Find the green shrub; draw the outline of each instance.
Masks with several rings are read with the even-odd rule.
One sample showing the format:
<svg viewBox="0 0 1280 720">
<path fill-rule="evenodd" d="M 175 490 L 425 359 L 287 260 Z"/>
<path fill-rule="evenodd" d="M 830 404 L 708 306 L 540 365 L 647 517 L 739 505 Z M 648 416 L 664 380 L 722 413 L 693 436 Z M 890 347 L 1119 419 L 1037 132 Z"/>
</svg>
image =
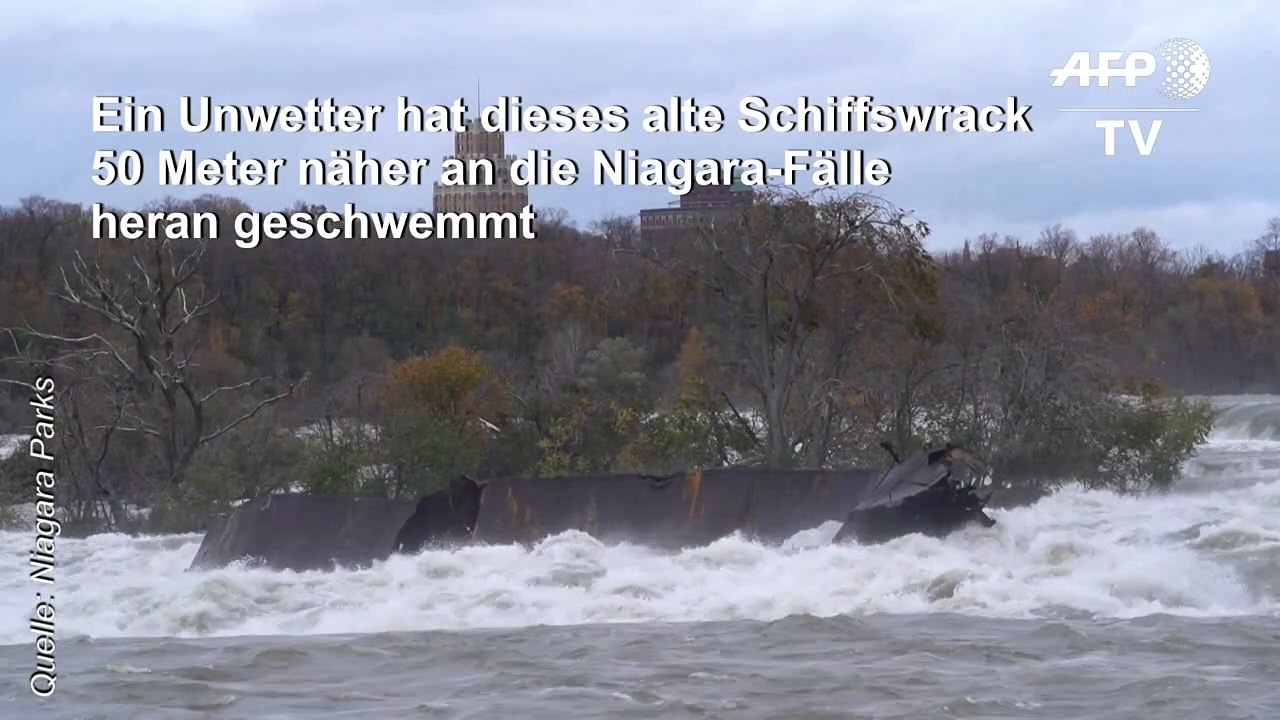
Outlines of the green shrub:
<svg viewBox="0 0 1280 720">
<path fill-rule="evenodd" d="M 146 532 L 176 533 L 201 531 L 211 515 L 229 510 L 235 501 L 288 488 L 298 483 L 301 477 L 299 471 L 308 452 L 306 443 L 292 434 L 274 427 L 272 421 L 264 417 L 245 424 L 202 448 L 193 461 L 184 482 L 177 487 L 161 488 L 153 499 L 147 516 L 140 529 Z"/>
<path fill-rule="evenodd" d="M 1191 401 L 1181 397 L 1163 398 L 1147 393 L 1135 403 L 1128 405 L 1116 412 L 1106 437 L 1110 445 L 1100 465 L 1099 479 L 1104 486 L 1122 490 L 1166 490 L 1179 479 L 1183 465 L 1207 438 L 1213 427 L 1215 415 L 1212 405 L 1206 400 Z"/>
</svg>

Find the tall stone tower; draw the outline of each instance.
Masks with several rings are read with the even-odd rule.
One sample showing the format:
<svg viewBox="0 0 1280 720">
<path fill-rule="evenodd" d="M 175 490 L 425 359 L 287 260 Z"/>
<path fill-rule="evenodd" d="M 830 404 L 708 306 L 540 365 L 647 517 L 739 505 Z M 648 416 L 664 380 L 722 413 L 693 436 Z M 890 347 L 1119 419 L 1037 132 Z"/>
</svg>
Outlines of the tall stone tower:
<svg viewBox="0 0 1280 720">
<path fill-rule="evenodd" d="M 526 186 L 517 186 L 511 182 L 510 172 L 515 156 L 506 154 L 504 133 L 485 131 L 476 120 L 468 120 L 464 131 L 455 134 L 453 157 L 464 161 L 468 159 L 487 158 L 493 163 L 493 184 L 453 185 L 442 185 L 436 181 L 433 193 L 433 211 L 438 212 L 474 213 L 489 212 L 520 212 L 528 203 L 528 190 Z"/>
</svg>

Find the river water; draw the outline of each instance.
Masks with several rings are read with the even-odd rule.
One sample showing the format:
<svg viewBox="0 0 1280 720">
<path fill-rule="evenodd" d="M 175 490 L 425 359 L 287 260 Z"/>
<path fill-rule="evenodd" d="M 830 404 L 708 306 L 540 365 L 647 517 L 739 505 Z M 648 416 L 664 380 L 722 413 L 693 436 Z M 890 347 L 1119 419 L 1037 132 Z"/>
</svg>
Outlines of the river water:
<svg viewBox="0 0 1280 720">
<path fill-rule="evenodd" d="M 200 537 L 60 539 L 54 590 L 38 587 L 25 576 L 33 533 L 1 533 L 0 544 L 17 565 L 0 579 L 0 661 L 5 669 L 0 719 L 111 718 L 730 718 L 1280 718 L 1280 396 L 1216 398 L 1223 411 L 1212 440 L 1188 466 L 1188 477 L 1168 496 L 1134 498 L 1068 488 L 1030 507 L 995 511 L 995 529 L 970 529 L 942 541 L 910 536 L 876 548 L 830 545 L 834 523 L 802 533 L 778 548 L 732 538 L 672 555 L 631 546 L 608 546 L 571 532 L 530 547 L 483 547 L 399 557 L 364 571 L 296 573 L 237 568 L 185 573 Z M 38 589 L 56 594 L 56 693 L 41 700 L 27 686 L 36 662 L 35 635 L 27 627 Z"/>
</svg>

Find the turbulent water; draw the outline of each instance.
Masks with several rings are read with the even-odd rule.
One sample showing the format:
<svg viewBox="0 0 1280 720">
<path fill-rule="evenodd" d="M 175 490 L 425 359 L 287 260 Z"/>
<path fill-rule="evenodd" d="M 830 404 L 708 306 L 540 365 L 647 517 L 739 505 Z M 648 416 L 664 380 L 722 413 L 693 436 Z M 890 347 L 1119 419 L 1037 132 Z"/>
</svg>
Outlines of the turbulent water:
<svg viewBox="0 0 1280 720">
<path fill-rule="evenodd" d="M 573 532 L 531 546 L 480 547 L 395 558 L 364 571 L 295 573 L 239 568 L 185 573 L 200 537 L 131 538 L 117 535 L 58 541 L 55 586 L 57 691 L 40 700 L 26 686 L 36 661 L 35 636 L 27 627 L 39 588 L 25 576 L 33 533 L 0 533 L 0 544 L 21 566 L 0 579 L 0 655 L 9 681 L 0 697 L 0 718 L 611 718 L 615 717 L 904 718 L 1280 718 L 1280 397 L 1215 398 L 1222 412 L 1212 440 L 1188 466 L 1188 477 L 1169 495 L 1139 499 L 1068 489 L 1029 507 L 998 511 L 996 528 L 967 530 L 942 541 L 911 536 L 878 547 L 832 546 L 835 524 L 803 532 L 778 548 L 733 538 L 671 555 L 627 545 L 607 546 Z"/>
</svg>

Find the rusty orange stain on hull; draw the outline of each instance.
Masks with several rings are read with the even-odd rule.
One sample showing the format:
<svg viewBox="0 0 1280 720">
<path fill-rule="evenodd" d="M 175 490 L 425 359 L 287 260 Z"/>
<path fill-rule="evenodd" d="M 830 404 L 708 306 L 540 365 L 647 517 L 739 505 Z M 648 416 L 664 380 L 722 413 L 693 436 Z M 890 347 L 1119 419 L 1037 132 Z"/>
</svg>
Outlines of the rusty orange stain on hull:
<svg viewBox="0 0 1280 720">
<path fill-rule="evenodd" d="M 685 484 L 682 495 L 684 499 L 688 501 L 689 505 L 689 518 L 697 517 L 701 515 L 698 503 L 700 492 L 700 486 L 702 479 L 702 472 L 699 470 L 695 470 L 686 475 Z"/>
<path fill-rule="evenodd" d="M 513 521 L 518 519 L 519 515 L 519 504 L 515 497 L 513 487 L 508 484 L 505 506 L 509 516 Z"/>
<path fill-rule="evenodd" d="M 594 537 L 598 537 L 599 533 L 598 522 L 598 509 L 594 495 L 590 500 L 586 510 L 586 515 L 584 524 L 585 530 L 588 534 Z"/>
</svg>

